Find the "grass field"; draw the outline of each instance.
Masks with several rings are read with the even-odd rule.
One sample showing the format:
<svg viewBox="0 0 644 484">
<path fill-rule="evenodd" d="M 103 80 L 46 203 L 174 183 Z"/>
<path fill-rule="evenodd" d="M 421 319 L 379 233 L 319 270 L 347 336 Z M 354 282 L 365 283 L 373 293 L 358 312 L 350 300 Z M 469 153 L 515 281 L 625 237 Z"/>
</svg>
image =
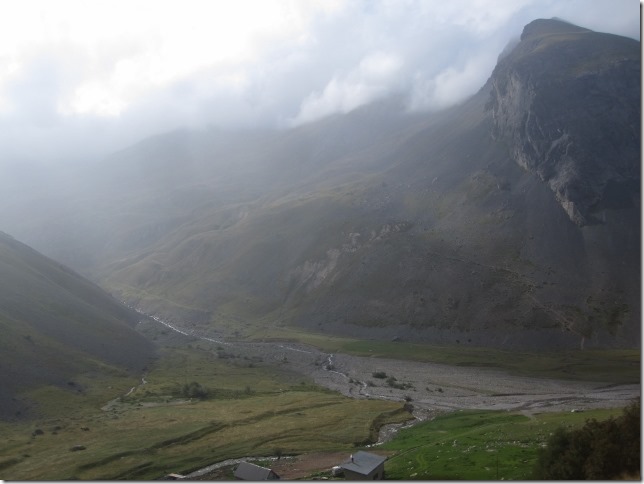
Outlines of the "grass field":
<svg viewBox="0 0 644 484">
<path fill-rule="evenodd" d="M 108 387 L 93 393 L 88 381 L 85 395 L 63 394 L 44 388 L 31 397 L 51 401 L 52 409 L 38 420 L 19 423 L 0 423 L 0 479 L 10 480 L 123 479 L 154 479 L 171 472 L 185 473 L 228 458 L 350 449 L 369 441 L 375 436 L 377 423 L 394 422 L 410 418 L 398 402 L 353 400 L 315 386 L 300 378 L 244 359 L 231 357 L 221 358 L 211 351 L 195 348 L 164 349 L 162 360 L 145 377 L 146 383 L 127 395 L 128 389 L 119 380 L 120 387 L 111 389 L 110 399 L 99 400 L 97 396 L 106 397 Z M 210 391 L 209 397 L 202 400 L 186 398 L 180 394 L 182 386 L 194 380 Z"/>
<path fill-rule="evenodd" d="M 162 329 L 155 334 L 165 343 L 158 360 L 141 381 L 116 373 L 96 379 L 93 375 L 79 376 L 69 388 L 41 387 L 19 398 L 40 402 L 38 419 L 19 422 L 0 422 L 0 480 L 44 480 L 155 479 L 173 471 L 184 474 L 222 460 L 239 457 L 349 451 L 376 439 L 378 425 L 410 418 L 399 403 L 376 400 L 353 400 L 314 385 L 303 377 L 284 368 L 265 366 L 262 358 L 237 355 L 233 347 L 205 341 L 188 342 Z M 535 419 L 505 412 L 462 412 L 443 415 L 434 420 L 402 431 L 395 440 L 380 448 L 396 452 L 385 466 L 391 479 L 523 479 L 529 476 L 539 447 L 558 425 L 581 425 L 588 417 L 603 418 L 620 411 L 536 415 Z M 639 378 L 639 353 L 626 351 L 565 353 L 547 356 L 474 349 L 470 351 L 403 343 L 361 341 L 310 334 L 283 333 L 284 339 L 298 340 L 334 352 L 434 361 L 456 365 L 488 365 L 533 375 L 576 378 L 605 375 L 607 381 Z M 195 381 L 207 396 L 203 398 L 189 398 L 184 389 Z"/>
<path fill-rule="evenodd" d="M 557 427 L 581 427 L 589 417 L 600 420 L 621 415 L 621 409 L 608 410 L 596 410 L 580 413 L 544 413 L 532 417 L 506 412 L 484 412 L 460 411 L 442 415 L 433 420 L 400 431 L 395 439 L 378 448 L 398 452 L 386 461 L 385 468 L 388 479 L 475 480 L 525 480 L 531 478 L 532 470 L 537 458 L 537 451 Z"/>
<path fill-rule="evenodd" d="M 368 341 L 311 333 L 285 328 L 280 331 L 273 331 L 271 336 L 258 332 L 252 336 L 257 339 L 281 339 L 299 341 L 319 348 L 329 352 L 344 353 L 356 355 L 431 362 L 459 366 L 493 367 L 509 371 L 514 374 L 536 377 L 618 383 L 640 383 L 641 367 L 641 350 L 629 349 L 591 350 L 575 350 L 535 353 L 474 347 L 425 345 L 404 342 Z"/>
</svg>

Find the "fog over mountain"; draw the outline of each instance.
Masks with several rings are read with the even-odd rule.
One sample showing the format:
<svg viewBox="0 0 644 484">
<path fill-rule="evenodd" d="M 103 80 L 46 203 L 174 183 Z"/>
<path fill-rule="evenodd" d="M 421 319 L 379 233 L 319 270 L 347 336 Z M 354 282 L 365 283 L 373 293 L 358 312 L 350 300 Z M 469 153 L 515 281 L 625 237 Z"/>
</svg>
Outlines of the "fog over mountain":
<svg viewBox="0 0 644 484">
<path fill-rule="evenodd" d="M 0 3 L 0 162 L 85 160 L 102 157 L 150 135 L 182 127 L 291 127 L 335 113 L 343 113 L 395 93 L 401 93 L 407 110 L 435 110 L 448 107 L 475 93 L 488 78 L 504 45 L 519 36 L 524 25 L 536 18 L 558 17 L 591 29 L 639 39 L 639 3 L 634 0 L 517 0 L 393 1 L 327 1 L 245 0 L 232 2 L 186 1 L 97 1 L 91 2 L 26 0 Z"/>
<path fill-rule="evenodd" d="M 41 480 L 233 479 L 247 462 L 269 466 L 282 479 L 337 479 L 360 448 L 389 455 L 371 474 L 393 479 L 530 479 L 555 466 L 568 477 L 639 479 L 639 396 L 641 392 L 642 293 L 642 154 L 640 4 L 627 0 L 0 0 L 0 430 L 0 479 Z M 578 435 L 595 439 L 578 452 Z M 623 418 L 607 418 L 627 405 Z"/>
<path fill-rule="evenodd" d="M 5 200 L 0 206 L 0 226 L 20 240 L 82 273 L 130 304 L 154 314 L 234 337 L 290 328 L 367 338 L 536 350 L 630 347 L 639 345 L 641 308 L 641 191 L 641 72 L 640 43 L 634 39 L 595 31 L 557 19 L 535 19 L 524 26 L 519 40 L 508 47 L 478 91 L 460 104 L 438 111 L 409 111 L 409 97 L 401 91 L 352 109 L 288 128 L 220 128 L 180 129 L 144 139 L 93 164 L 5 167 L 0 187 Z"/>
</svg>

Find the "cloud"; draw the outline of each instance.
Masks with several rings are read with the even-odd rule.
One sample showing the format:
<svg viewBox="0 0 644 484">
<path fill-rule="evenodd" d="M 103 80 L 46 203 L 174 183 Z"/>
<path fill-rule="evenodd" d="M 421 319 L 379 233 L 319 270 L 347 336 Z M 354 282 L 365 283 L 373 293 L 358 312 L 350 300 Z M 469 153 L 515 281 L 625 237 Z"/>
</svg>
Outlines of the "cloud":
<svg viewBox="0 0 644 484">
<path fill-rule="evenodd" d="M 408 102 L 408 106 L 411 111 L 439 110 L 458 103 L 482 87 L 481 80 L 489 76 L 489 59 L 482 57 L 469 58 L 464 66 L 449 66 L 430 79 L 420 75 L 413 80 Z"/>
<path fill-rule="evenodd" d="M 295 125 L 315 120 L 334 113 L 346 113 L 383 95 L 390 92 L 395 86 L 396 75 L 400 70 L 402 62 L 394 55 L 378 52 L 369 55 L 362 60 L 357 67 L 345 76 L 337 76 L 332 78 L 321 93 L 315 92 L 310 95 L 304 100 L 298 113 L 289 123 Z"/>
<path fill-rule="evenodd" d="M 0 151 L 2 159 L 26 157 L 67 159 L 100 156 L 149 135 L 183 126 L 290 126 L 315 120 L 334 113 L 344 113 L 393 92 L 406 94 L 411 110 L 442 109 L 476 92 L 488 78 L 504 45 L 520 34 L 524 25 L 536 18 L 559 17 L 589 28 L 639 38 L 639 2 L 635 0 L 313 0 L 92 0 L 23 0 L 19 2 L 0 1 Z"/>
</svg>

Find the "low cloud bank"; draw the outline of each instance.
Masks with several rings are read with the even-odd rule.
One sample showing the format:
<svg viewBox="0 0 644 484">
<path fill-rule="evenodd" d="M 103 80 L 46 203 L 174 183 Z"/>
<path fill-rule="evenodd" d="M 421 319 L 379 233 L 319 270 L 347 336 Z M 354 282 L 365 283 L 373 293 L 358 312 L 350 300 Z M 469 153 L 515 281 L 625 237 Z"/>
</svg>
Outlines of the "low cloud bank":
<svg viewBox="0 0 644 484">
<path fill-rule="evenodd" d="M 150 135 L 182 126 L 287 127 L 313 121 L 335 113 L 343 113 L 393 93 L 405 93 L 410 110 L 438 110 L 460 102 L 478 90 L 489 76 L 501 51 L 532 19 L 558 17 L 588 28 L 639 38 L 639 3 L 634 0 L 455 0 L 448 2 L 413 0 L 402 1 L 340 0 L 330 1 L 246 0 L 238 2 L 168 1 L 91 2 L 92 9 L 75 2 L 43 2 L 34 0 L 0 5 L 0 56 L 5 67 L 0 68 L 0 151 L 3 159 L 65 160 L 100 156 Z"/>
</svg>

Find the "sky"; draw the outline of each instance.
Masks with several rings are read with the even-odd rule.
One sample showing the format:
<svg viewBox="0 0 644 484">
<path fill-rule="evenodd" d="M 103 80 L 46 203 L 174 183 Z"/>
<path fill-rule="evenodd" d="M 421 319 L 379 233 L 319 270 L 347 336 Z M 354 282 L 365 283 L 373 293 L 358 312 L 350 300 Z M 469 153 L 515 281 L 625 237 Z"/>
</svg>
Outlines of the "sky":
<svg viewBox="0 0 644 484">
<path fill-rule="evenodd" d="M 403 93 L 409 111 L 432 111 L 449 107 L 475 93 L 489 77 L 503 48 L 520 34 L 524 26 L 534 19 L 557 17 L 590 29 L 640 39 L 640 0 L 90 0 L 0 0 L 0 162 L 80 160 L 98 158 L 151 135 L 183 127 L 265 127 L 286 128 L 310 122 L 334 113 L 343 113 L 393 93 Z"/>
</svg>

